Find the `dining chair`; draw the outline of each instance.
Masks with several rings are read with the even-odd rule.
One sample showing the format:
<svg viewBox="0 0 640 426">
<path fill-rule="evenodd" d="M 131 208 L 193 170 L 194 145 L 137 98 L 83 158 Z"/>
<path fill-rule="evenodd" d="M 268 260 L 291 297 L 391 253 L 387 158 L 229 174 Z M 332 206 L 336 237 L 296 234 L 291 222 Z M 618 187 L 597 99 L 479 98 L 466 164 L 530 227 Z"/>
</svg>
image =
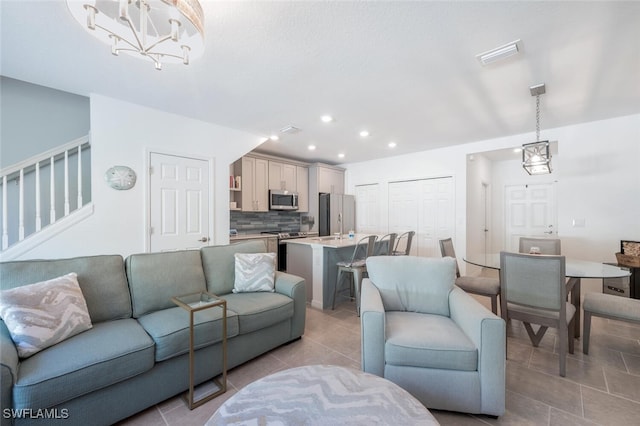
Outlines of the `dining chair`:
<svg viewBox="0 0 640 426">
<path fill-rule="evenodd" d="M 561 255 L 561 239 L 544 238 L 524 237 L 520 237 L 519 244 L 519 253 L 530 253 L 532 247 L 539 247 L 540 252 L 536 254 L 554 255 Z"/>
<path fill-rule="evenodd" d="M 376 248 L 373 255 L 393 255 L 394 246 L 396 239 L 398 235 L 397 233 L 388 233 L 377 239 Z M 387 242 L 387 244 L 384 243 Z"/>
<path fill-rule="evenodd" d="M 408 231 L 399 235 L 396 241 L 395 246 L 393 250 L 393 255 L 410 255 L 410 252 L 413 239 L 415 235 L 415 231 Z"/>
<path fill-rule="evenodd" d="M 369 235 L 358 240 L 355 246 L 350 260 L 337 262 L 337 266 L 338 270 L 336 284 L 334 290 L 332 305 L 332 309 L 335 309 L 335 304 L 338 292 L 341 290 L 340 287 L 343 276 L 343 273 L 351 273 L 351 285 L 353 285 L 356 303 L 356 308 L 358 316 L 360 312 L 360 287 L 362 282 L 363 276 L 366 271 L 366 259 L 374 253 L 377 235 Z"/>
<path fill-rule="evenodd" d="M 461 276 L 460 273 L 454 248 L 451 237 L 446 239 L 439 240 L 440 249 L 442 257 L 451 257 L 455 259 L 456 267 L 456 277 L 455 284 L 468 293 L 489 297 L 491 300 L 491 309 L 494 314 L 497 314 L 498 298 L 500 291 L 500 284 L 499 279 L 487 277 Z"/>
<path fill-rule="evenodd" d="M 501 251 L 500 256 L 501 312 L 505 320 L 513 319 L 522 321 L 534 347 L 538 346 L 549 326 L 558 329 L 559 347 L 559 373 L 563 378 L 566 374 L 566 355 L 567 351 L 572 354 L 574 350 L 574 326 L 576 307 L 566 300 L 567 292 L 565 281 L 565 257 L 552 255 L 542 256 Z M 534 333 L 531 324 L 537 324 L 541 327 Z"/>
</svg>

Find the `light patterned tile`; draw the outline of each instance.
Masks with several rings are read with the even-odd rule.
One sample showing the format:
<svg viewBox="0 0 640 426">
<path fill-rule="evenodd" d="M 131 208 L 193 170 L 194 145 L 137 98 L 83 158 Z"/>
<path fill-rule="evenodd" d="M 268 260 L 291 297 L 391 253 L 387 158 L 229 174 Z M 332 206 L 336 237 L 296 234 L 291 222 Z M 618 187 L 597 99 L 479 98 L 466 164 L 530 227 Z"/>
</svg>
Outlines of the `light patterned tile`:
<svg viewBox="0 0 640 426">
<path fill-rule="evenodd" d="M 640 417 L 640 405 L 638 403 L 583 386 L 582 389 L 582 395 L 584 403 L 584 417 L 588 420 L 604 425 L 633 425 L 637 424 Z"/>
<path fill-rule="evenodd" d="M 551 407 L 550 414 L 549 426 L 597 426 L 600 424 L 588 420 L 580 416 L 576 416 L 556 409 Z"/>
<path fill-rule="evenodd" d="M 637 375 L 640 375 L 640 356 L 638 356 L 627 354 L 622 354 L 625 364 L 629 373 Z"/>
<path fill-rule="evenodd" d="M 636 375 L 632 375 L 618 370 L 604 368 L 604 371 L 609 389 L 609 393 L 629 399 L 640 403 L 640 376 Z"/>
<path fill-rule="evenodd" d="M 511 363 L 507 361 L 507 389 L 530 398 L 576 415 L 581 415 L 582 411 L 582 404 L 578 384 L 573 383 L 558 376 L 549 374 L 526 368 L 512 368 L 517 363 Z"/>
<path fill-rule="evenodd" d="M 566 364 L 566 379 L 575 382 L 587 385 L 605 391 L 607 390 L 603 368 L 600 364 L 580 362 L 578 360 L 567 357 Z M 552 375 L 559 374 L 559 355 L 542 350 L 536 349 L 533 353 L 529 367 L 533 369 L 542 371 Z"/>
</svg>

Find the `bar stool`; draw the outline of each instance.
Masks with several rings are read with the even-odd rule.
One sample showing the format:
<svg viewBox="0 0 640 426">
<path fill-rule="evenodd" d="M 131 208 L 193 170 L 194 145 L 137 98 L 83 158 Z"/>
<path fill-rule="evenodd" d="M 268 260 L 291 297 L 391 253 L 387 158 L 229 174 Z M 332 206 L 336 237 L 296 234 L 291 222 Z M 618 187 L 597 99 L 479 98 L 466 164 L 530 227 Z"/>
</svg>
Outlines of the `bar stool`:
<svg viewBox="0 0 640 426">
<path fill-rule="evenodd" d="M 375 251 L 373 255 L 392 255 L 394 250 L 394 246 L 398 233 L 389 233 L 379 238 L 376 243 L 376 247 Z M 383 249 L 385 240 L 388 240 L 388 244 L 385 250 Z"/>
<path fill-rule="evenodd" d="M 366 271 L 366 258 L 372 255 L 375 249 L 375 245 L 377 238 L 376 234 L 361 238 L 356 244 L 350 261 L 345 261 L 337 262 L 338 272 L 336 283 L 333 296 L 332 309 L 335 309 L 335 303 L 340 286 L 343 272 L 351 273 L 355 290 L 356 306 L 358 317 L 360 313 L 360 298 L 359 294 L 363 276 Z M 364 257 L 358 258 L 358 254 L 364 251 Z M 362 247 L 366 244 L 366 248 Z"/>
<path fill-rule="evenodd" d="M 409 255 L 410 253 L 413 238 L 415 235 L 415 231 L 408 231 L 403 233 L 398 237 L 392 254 L 396 256 L 401 255 Z M 406 239 L 406 244 L 404 250 L 401 250 L 401 242 Z"/>
</svg>

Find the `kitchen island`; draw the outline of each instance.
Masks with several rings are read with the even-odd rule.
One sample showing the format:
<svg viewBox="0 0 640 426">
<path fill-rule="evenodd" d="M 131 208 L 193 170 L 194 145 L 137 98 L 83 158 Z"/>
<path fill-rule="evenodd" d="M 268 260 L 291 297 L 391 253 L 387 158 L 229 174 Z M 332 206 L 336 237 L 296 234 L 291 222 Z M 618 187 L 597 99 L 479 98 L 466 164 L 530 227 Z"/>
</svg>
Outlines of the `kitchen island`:
<svg viewBox="0 0 640 426">
<path fill-rule="evenodd" d="M 340 261 L 350 261 L 354 248 L 358 240 L 370 234 L 356 234 L 352 239 L 345 235 L 341 238 L 330 236 L 287 240 L 287 272 L 305 278 L 307 285 L 307 300 L 313 308 L 330 310 L 337 277 L 337 268 L 336 263 Z M 385 239 L 384 245 L 389 244 Z M 338 294 L 338 299 L 342 296 Z"/>
</svg>

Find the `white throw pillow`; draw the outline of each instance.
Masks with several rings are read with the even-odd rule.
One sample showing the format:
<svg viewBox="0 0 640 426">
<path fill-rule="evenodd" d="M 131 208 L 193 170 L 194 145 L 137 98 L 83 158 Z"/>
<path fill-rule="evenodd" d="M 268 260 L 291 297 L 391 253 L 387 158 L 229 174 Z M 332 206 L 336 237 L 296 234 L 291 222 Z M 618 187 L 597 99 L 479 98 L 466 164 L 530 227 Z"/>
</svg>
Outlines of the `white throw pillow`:
<svg viewBox="0 0 640 426">
<path fill-rule="evenodd" d="M 91 328 L 92 325 L 85 299 L 79 286 L 76 273 L 70 273 L 61 277 L 37 283 L 6 290 L 0 292 L 0 316 L 5 323 L 17 348 L 19 357 L 26 358 L 44 349 Z"/>
<path fill-rule="evenodd" d="M 235 279 L 233 293 L 245 292 L 274 292 L 275 282 L 275 265 L 276 253 L 235 253 Z"/>
</svg>

